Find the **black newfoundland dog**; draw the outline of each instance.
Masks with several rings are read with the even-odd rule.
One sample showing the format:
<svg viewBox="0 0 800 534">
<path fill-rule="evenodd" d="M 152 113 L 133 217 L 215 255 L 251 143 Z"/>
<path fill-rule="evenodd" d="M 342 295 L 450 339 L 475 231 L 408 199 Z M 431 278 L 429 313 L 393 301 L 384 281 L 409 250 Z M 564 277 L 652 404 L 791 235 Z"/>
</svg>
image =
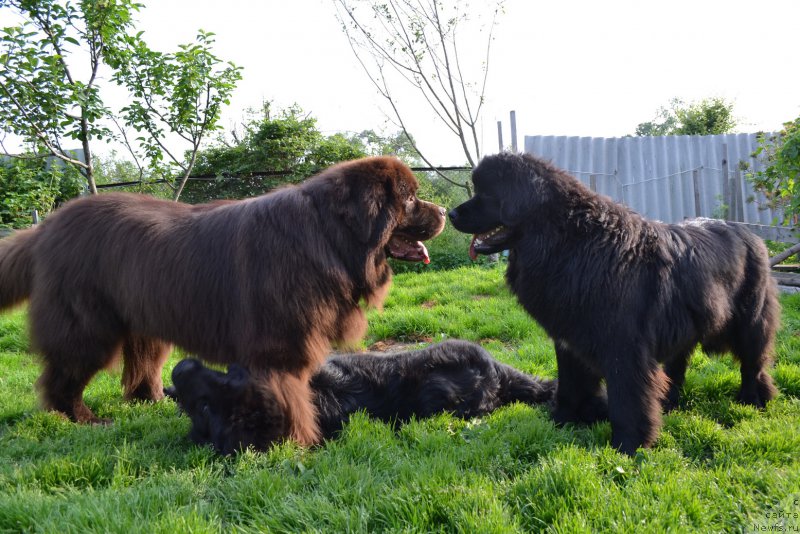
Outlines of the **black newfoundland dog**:
<svg viewBox="0 0 800 534">
<path fill-rule="evenodd" d="M 334 437 L 352 413 L 363 410 L 372 417 L 391 423 L 401 423 L 443 412 L 466 418 L 482 415 L 515 401 L 536 404 L 549 402 L 554 394 L 555 381 L 535 378 L 496 361 L 480 345 L 454 340 L 431 346 L 421 350 L 390 355 L 370 354 L 333 355 L 312 377 L 311 384 L 319 425 L 326 440 Z M 263 450 L 284 437 L 279 430 L 284 416 L 274 392 L 262 381 L 255 381 L 245 368 L 231 364 L 227 374 L 206 368 L 199 360 L 185 359 L 178 363 L 172 372 L 173 386 L 165 390 L 192 420 L 190 439 L 199 444 L 211 444 L 220 454 L 229 454 L 248 447 Z"/>
<path fill-rule="evenodd" d="M 437 235 L 445 224 L 444 209 L 416 198 L 417 182 L 409 168 L 394 157 L 375 157 L 339 164 L 302 183 L 251 199 L 194 206 L 131 194 L 104 194 L 70 201 L 37 227 L 0 241 L 0 310 L 28 298 L 32 338 L 45 366 L 38 384 L 45 406 L 80 422 L 101 422 L 83 402 L 83 390 L 94 374 L 122 354 L 124 365 L 122 380 L 126 397 L 146 400 L 162 398 L 161 368 L 173 343 L 213 363 L 238 363 L 250 370 L 255 380 L 275 392 L 275 403 L 286 419 L 286 435 L 305 445 L 318 442 L 320 435 L 308 381 L 329 352 L 331 342 L 359 340 L 366 328 L 364 305 L 381 305 L 392 278 L 387 256 L 425 262 L 428 254 L 421 242 Z"/>
<path fill-rule="evenodd" d="M 741 387 L 737 398 L 742 403 L 762 407 L 777 393 L 767 369 L 771 362 L 775 333 L 779 323 L 779 306 L 764 244 L 749 231 L 722 221 L 701 219 L 673 225 L 648 220 L 606 197 L 591 191 L 570 175 L 530 155 L 504 153 L 484 158 L 472 174 L 476 195 L 450 212 L 451 223 L 459 231 L 475 234 L 470 247 L 471 256 L 510 250 L 506 280 L 522 305 L 555 341 L 559 377 L 553 418 L 559 422 L 591 422 L 608 417 L 612 427 L 612 445 L 631 455 L 638 447 L 652 445 L 660 428 L 662 404 L 667 409 L 676 406 L 690 355 L 698 342 L 709 352 L 731 351 L 741 363 Z M 606 382 L 607 397 L 600 381 Z"/>
</svg>

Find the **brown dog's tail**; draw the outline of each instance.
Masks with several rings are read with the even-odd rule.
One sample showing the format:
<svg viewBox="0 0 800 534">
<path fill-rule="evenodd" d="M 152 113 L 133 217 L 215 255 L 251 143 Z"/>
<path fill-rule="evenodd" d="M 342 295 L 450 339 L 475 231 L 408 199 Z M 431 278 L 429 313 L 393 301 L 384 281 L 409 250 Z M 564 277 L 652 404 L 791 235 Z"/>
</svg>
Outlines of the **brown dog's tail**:
<svg viewBox="0 0 800 534">
<path fill-rule="evenodd" d="M 33 267 L 31 248 L 36 232 L 34 228 L 19 231 L 6 238 L 0 239 L 0 311 L 20 303 L 28 298 L 32 289 Z"/>
</svg>

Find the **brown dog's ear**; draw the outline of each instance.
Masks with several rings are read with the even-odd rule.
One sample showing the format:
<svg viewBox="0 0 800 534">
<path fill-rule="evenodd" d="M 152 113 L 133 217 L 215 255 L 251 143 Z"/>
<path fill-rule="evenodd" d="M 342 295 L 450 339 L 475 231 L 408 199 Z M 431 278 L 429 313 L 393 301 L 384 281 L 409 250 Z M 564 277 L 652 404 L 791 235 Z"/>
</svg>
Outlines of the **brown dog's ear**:
<svg viewBox="0 0 800 534">
<path fill-rule="evenodd" d="M 373 246 L 379 241 L 394 215 L 390 209 L 385 209 L 388 200 L 386 188 L 379 181 L 366 179 L 362 180 L 340 179 L 336 185 L 336 209 L 342 219 L 360 243 Z"/>
</svg>

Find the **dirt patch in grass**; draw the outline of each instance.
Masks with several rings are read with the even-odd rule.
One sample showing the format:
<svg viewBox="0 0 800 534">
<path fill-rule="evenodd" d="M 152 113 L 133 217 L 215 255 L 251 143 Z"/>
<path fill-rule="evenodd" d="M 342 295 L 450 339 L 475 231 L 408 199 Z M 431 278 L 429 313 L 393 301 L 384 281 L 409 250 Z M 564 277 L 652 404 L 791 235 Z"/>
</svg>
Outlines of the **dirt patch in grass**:
<svg viewBox="0 0 800 534">
<path fill-rule="evenodd" d="M 392 353 L 401 352 L 417 348 L 422 344 L 426 344 L 432 342 L 432 338 L 424 336 L 419 337 L 411 340 L 405 340 L 401 341 L 393 339 L 386 339 L 377 341 L 368 347 L 368 351 L 373 352 Z"/>
</svg>

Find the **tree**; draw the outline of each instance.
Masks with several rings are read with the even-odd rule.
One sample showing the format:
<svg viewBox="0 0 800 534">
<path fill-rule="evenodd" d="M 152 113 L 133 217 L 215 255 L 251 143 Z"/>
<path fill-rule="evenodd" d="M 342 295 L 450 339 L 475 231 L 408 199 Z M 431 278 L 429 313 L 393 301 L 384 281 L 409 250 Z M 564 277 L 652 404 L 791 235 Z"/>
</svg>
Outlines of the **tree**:
<svg viewBox="0 0 800 534">
<path fill-rule="evenodd" d="M 422 166 L 422 158 L 415 148 L 417 143 L 402 130 L 388 136 L 385 136 L 372 130 L 364 130 L 350 137 L 351 143 L 360 143 L 363 147 L 366 154 L 371 155 L 392 155 L 397 157 L 410 166 Z"/>
<path fill-rule="evenodd" d="M 110 62 L 116 69 L 114 79 L 129 90 L 133 96 L 132 103 L 122 109 L 126 124 L 142 134 L 137 140 L 144 151 L 150 166 L 166 176 L 170 175 L 170 167 L 177 168 L 180 176 L 174 186 L 168 181 L 174 192 L 173 199 L 178 200 L 193 169 L 201 143 L 209 132 L 217 129 L 222 107 L 228 104 L 231 95 L 241 77 L 241 68 L 229 62 L 225 63 L 212 53 L 213 33 L 200 31 L 194 43 L 181 45 L 176 53 L 162 53 L 150 49 L 138 35 L 126 38 L 126 48 L 115 51 Z M 183 155 L 174 154 L 166 144 L 166 133 L 172 133 L 189 143 L 190 149 Z M 166 166 L 161 168 L 166 159 Z"/>
<path fill-rule="evenodd" d="M 407 84 L 419 93 L 436 116 L 456 137 L 469 165 L 474 166 L 481 156 L 481 148 L 478 136 L 478 123 L 485 98 L 490 52 L 496 18 L 503 8 L 503 1 L 490 2 L 486 8 L 491 15 L 486 36 L 485 57 L 480 67 L 476 82 L 472 81 L 460 55 L 462 35 L 473 43 L 476 39 L 476 32 L 460 33 L 461 27 L 471 19 L 463 4 L 458 2 L 446 3 L 436 0 L 334 0 L 339 20 L 348 38 L 355 56 L 380 94 L 389 105 L 393 119 L 409 140 L 413 140 L 406 118 L 411 104 L 402 102 L 396 95 L 396 83 Z M 415 143 L 412 147 L 429 166 L 434 167 Z M 486 20 L 477 14 L 473 20 Z M 443 174 L 439 174 L 446 180 L 451 180 Z"/>
<path fill-rule="evenodd" d="M 238 68 L 232 65 L 219 69 L 221 61 L 211 53 L 212 34 L 201 32 L 195 43 L 181 46 L 179 52 L 163 54 L 149 49 L 139 33 L 134 33 L 133 15 L 142 5 L 130 0 L 77 1 L 71 0 L 0 0 L 0 6 L 14 9 L 22 21 L 19 25 L 3 28 L 0 34 L 0 61 L 5 66 L 0 72 L 0 106 L 4 111 L 0 124 L 3 131 L 21 136 L 37 156 L 54 156 L 77 168 L 85 178 L 90 192 L 97 193 L 92 141 L 122 140 L 135 157 L 139 146 L 151 167 L 159 167 L 165 156 L 182 171 L 182 177 L 175 187 L 174 199 L 178 198 L 201 141 L 208 132 L 216 128 L 221 106 L 226 103 L 240 75 Z M 119 135 L 111 127 L 116 114 L 104 104 L 98 82 L 111 69 L 111 78 L 130 91 L 130 104 L 123 109 L 125 125 L 139 132 L 138 146 L 134 148 L 121 124 Z M 163 138 L 171 133 L 189 141 L 191 148 L 185 161 L 169 152 Z M 79 141 L 83 154 L 82 158 L 64 147 L 68 141 Z M 161 166 L 160 171 L 168 173 L 169 166 Z"/>
<path fill-rule="evenodd" d="M 240 198 L 258 195 L 283 184 L 298 182 L 326 167 L 339 162 L 369 155 L 364 144 L 358 139 L 341 134 L 324 135 L 317 129 L 316 120 L 296 105 L 282 110 L 273 110 L 270 103 L 266 102 L 259 111 L 251 111 L 242 124 L 233 130 L 229 136 L 221 135 L 213 146 L 198 152 L 194 174 L 209 177 L 203 180 L 193 180 L 186 185 L 185 199 L 190 202 L 200 202 L 216 198 Z"/>
<path fill-rule="evenodd" d="M 792 121 L 784 123 L 784 128 L 778 133 L 774 135 L 761 134 L 758 141 L 759 145 L 752 157 L 762 158 L 766 165 L 765 170 L 747 175 L 756 188 L 764 193 L 768 200 L 771 207 L 783 210 L 785 222 L 791 220 L 797 221 L 800 216 L 800 116 Z"/>
<path fill-rule="evenodd" d="M 30 225 L 32 212 L 35 209 L 40 216 L 44 216 L 61 203 L 79 194 L 81 178 L 77 170 L 72 166 L 39 158 L 15 159 L 0 160 L 0 227 L 22 228 Z"/>
<path fill-rule="evenodd" d="M 636 127 L 635 136 L 692 135 L 711 135 L 729 133 L 736 127 L 737 122 L 733 115 L 733 104 L 727 102 L 721 98 L 710 98 L 688 104 L 679 99 L 675 98 L 670 101 L 669 108 L 665 107 L 659 108 L 653 121 L 641 123 Z"/>
<path fill-rule="evenodd" d="M 110 113 L 99 95 L 98 76 L 107 50 L 118 46 L 121 37 L 132 28 L 132 13 L 139 9 L 140 4 L 127 0 L 73 3 L 54 0 L 0 0 L 0 8 L 12 7 L 23 20 L 20 25 L 2 28 L 0 36 L 0 61 L 4 68 L 0 70 L 0 106 L 3 110 L 2 131 L 18 135 L 40 152 L 60 159 L 78 169 L 86 180 L 91 193 L 97 193 L 92 162 L 91 140 L 111 139 L 113 133 L 103 121 Z M 83 150 L 83 159 L 64 147 L 66 141 L 79 141 Z"/>
<path fill-rule="evenodd" d="M 387 136 L 368 130 L 353 134 L 336 133 L 331 135 L 322 134 L 317 127 L 317 120 L 296 104 L 288 108 L 275 110 L 269 102 L 265 102 L 259 111 L 250 110 L 244 120 L 227 135 L 221 134 L 214 144 L 198 153 L 194 179 L 187 184 L 184 199 L 193 203 L 220 198 L 241 198 L 258 195 L 288 183 L 296 183 L 333 164 L 370 155 L 395 155 L 410 165 L 416 165 L 419 161 L 410 141 L 400 132 Z"/>
</svg>

